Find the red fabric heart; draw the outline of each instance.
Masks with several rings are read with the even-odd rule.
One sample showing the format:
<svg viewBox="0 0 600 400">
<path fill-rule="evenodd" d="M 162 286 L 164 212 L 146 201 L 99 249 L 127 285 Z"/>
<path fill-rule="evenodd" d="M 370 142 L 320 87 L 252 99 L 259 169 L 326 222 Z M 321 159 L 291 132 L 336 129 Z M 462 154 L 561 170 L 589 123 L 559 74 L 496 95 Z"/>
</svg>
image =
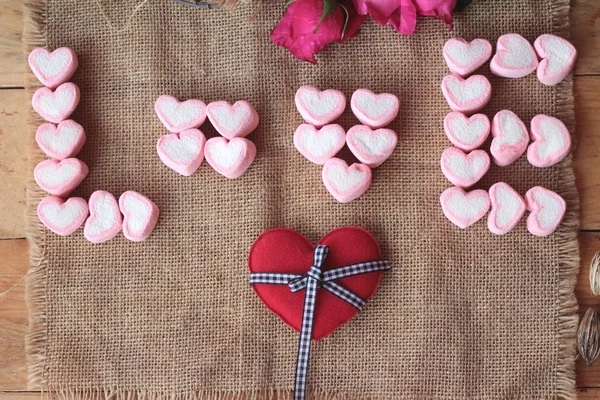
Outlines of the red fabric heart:
<svg viewBox="0 0 600 400">
<path fill-rule="evenodd" d="M 291 229 L 277 228 L 264 232 L 255 242 L 250 250 L 249 267 L 251 273 L 266 272 L 296 274 L 305 274 L 312 265 L 315 245 L 301 234 Z M 368 231 L 355 227 L 344 227 L 331 231 L 317 243 L 329 246 L 329 254 L 322 268 L 323 271 L 361 262 L 379 260 L 381 256 L 379 246 L 375 238 Z M 288 325 L 299 332 L 302 318 L 305 290 L 293 293 L 287 285 L 265 284 L 254 284 L 253 289 L 266 306 L 277 315 Z M 343 300 L 323 289 L 318 289 L 313 330 L 313 340 L 317 341 L 326 337 L 357 314 L 358 310 Z M 378 271 L 344 278 L 334 281 L 359 296 L 366 301 L 374 294 L 379 284 L 382 272 Z"/>
</svg>

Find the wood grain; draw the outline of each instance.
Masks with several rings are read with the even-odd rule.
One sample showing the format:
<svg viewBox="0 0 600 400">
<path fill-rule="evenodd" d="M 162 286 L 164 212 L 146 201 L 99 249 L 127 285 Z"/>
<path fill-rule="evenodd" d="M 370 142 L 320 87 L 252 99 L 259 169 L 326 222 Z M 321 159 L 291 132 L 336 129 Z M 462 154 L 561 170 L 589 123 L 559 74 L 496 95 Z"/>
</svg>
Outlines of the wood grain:
<svg viewBox="0 0 600 400">
<path fill-rule="evenodd" d="M 23 21 L 22 18 L 22 2 L 19 0 L 2 0 L 0 3 L 0 87 L 24 87 L 24 75 L 26 68 L 25 57 L 22 42 Z"/>
<path fill-rule="evenodd" d="M 596 0 L 571 0 L 571 26 L 572 40 L 578 52 L 578 58 L 575 70 L 575 75 L 583 75 L 600 74 L 600 58 L 597 53 L 600 48 L 600 1 Z"/>
</svg>

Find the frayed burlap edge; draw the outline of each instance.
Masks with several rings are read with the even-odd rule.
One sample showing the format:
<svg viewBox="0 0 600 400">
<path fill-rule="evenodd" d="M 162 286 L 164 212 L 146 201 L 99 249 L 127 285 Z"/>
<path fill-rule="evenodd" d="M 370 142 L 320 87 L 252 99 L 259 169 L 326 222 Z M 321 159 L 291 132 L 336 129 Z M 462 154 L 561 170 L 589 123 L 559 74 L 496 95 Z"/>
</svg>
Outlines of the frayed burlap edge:
<svg viewBox="0 0 600 400">
<path fill-rule="evenodd" d="M 32 111 L 29 120 L 31 127 L 28 141 L 30 145 L 29 154 L 30 178 L 27 185 L 27 231 L 31 266 L 27 280 L 27 300 L 29 308 L 30 330 L 26 339 L 26 349 L 29 368 L 29 389 L 40 390 L 45 397 L 96 399 L 105 398 L 171 399 L 236 400 L 280 399 L 291 398 L 290 391 L 221 392 L 151 393 L 115 388 L 48 387 L 46 353 L 47 341 L 46 308 L 46 275 L 47 261 L 45 255 L 45 230 L 37 216 L 37 204 L 46 195 L 33 180 L 33 167 L 46 157 L 35 144 L 34 135 L 36 127 L 45 122 Z M 565 220 L 555 237 L 559 253 L 559 300 L 557 305 L 559 345 L 558 355 L 556 396 L 568 400 L 576 399 L 575 367 L 576 351 L 576 333 L 578 322 L 578 306 L 574 291 L 580 264 L 577 236 L 579 225 L 579 201 L 572 164 L 572 157 L 570 154 L 557 170 L 557 183 L 561 194 L 569 206 Z M 46 0 L 26 0 L 24 4 L 24 38 L 26 55 L 34 48 L 46 46 Z M 575 132 L 575 122 L 572 78 L 570 78 L 555 87 L 555 116 L 566 124 L 570 132 Z M 569 0 L 557 0 L 552 6 L 553 33 L 568 38 L 570 34 L 569 14 L 570 10 Z M 311 397 L 327 400 L 340 400 L 348 397 L 341 393 L 325 393 L 315 388 Z M 28 72 L 26 78 L 26 89 L 30 97 L 40 85 L 32 73 Z M 218 1 L 230 5 L 239 4 L 236 0 Z"/>
<path fill-rule="evenodd" d="M 559 345 L 558 355 L 556 396 L 569 400 L 576 399 L 575 363 L 576 357 L 576 334 L 578 323 L 578 305 L 574 290 L 580 265 L 580 257 L 577 237 L 579 226 L 579 199 L 575 183 L 575 178 L 572 166 L 572 154 L 557 169 L 557 177 L 559 193 L 566 201 L 568 205 L 568 212 L 562 225 L 555 235 L 559 254 L 559 300 L 557 305 Z M 554 116 L 564 122 L 575 139 L 575 119 L 572 76 L 555 87 L 555 104 Z M 570 35 L 570 23 L 569 19 L 570 5 L 570 0 L 557 0 L 552 6 L 553 28 L 553 33 L 568 39 Z"/>
</svg>

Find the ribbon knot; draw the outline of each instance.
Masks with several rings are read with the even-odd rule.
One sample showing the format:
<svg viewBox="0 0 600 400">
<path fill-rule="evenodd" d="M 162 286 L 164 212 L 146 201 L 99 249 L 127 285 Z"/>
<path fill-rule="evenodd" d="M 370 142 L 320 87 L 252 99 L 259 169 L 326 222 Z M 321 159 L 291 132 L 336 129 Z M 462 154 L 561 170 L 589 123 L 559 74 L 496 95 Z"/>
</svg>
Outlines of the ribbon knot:
<svg viewBox="0 0 600 400">
<path fill-rule="evenodd" d="M 295 378 L 294 395 L 294 400 L 304 400 L 306 395 L 306 388 L 315 310 L 318 289 L 323 288 L 356 308 L 360 311 L 365 303 L 364 299 L 333 281 L 350 276 L 391 269 L 391 264 L 385 260 L 368 261 L 345 266 L 325 271 L 321 269 L 329 253 L 329 247 L 325 245 L 317 245 L 314 250 L 313 263 L 305 275 L 276 273 L 250 273 L 249 284 L 287 284 L 292 292 L 297 292 L 306 288 L 301 327 Z"/>
</svg>

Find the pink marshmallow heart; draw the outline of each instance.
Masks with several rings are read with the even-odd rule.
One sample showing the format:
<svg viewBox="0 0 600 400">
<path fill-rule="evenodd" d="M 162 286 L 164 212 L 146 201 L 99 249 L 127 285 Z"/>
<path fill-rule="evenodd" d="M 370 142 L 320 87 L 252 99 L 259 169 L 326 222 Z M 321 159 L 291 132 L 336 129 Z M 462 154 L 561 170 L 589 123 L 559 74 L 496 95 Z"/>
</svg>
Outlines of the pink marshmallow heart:
<svg viewBox="0 0 600 400">
<path fill-rule="evenodd" d="M 87 176 L 89 171 L 87 165 L 83 162 L 75 158 L 69 158 L 59 162 L 52 160 L 45 160 L 37 164 L 34 170 L 34 177 L 39 187 L 52 195 L 63 197 L 67 195 L 75 189 Z"/>
<path fill-rule="evenodd" d="M 244 138 L 234 138 L 229 141 L 222 137 L 215 137 L 208 140 L 205 145 L 205 157 L 208 163 L 219 173 L 230 179 L 239 178 L 249 167 L 252 163 L 256 155 L 256 147 L 252 142 Z"/>
<path fill-rule="evenodd" d="M 225 101 L 210 102 L 207 106 L 207 114 L 208 118 L 217 131 L 225 138 L 230 139 L 237 137 L 244 137 L 254 131 L 258 125 L 259 121 L 259 116 L 251 104 L 245 101 L 238 101 L 233 105 Z"/>
<path fill-rule="evenodd" d="M 397 96 L 388 93 L 376 94 L 369 90 L 365 89 L 358 89 L 353 94 L 351 98 L 351 108 L 354 114 L 359 120 L 363 124 L 375 129 L 385 126 L 395 119 L 399 111 L 400 103 Z"/>
<path fill-rule="evenodd" d="M 503 35 L 498 38 L 496 52 L 490 63 L 491 72 L 497 76 L 509 78 L 519 78 L 527 76 L 538 67 L 538 61 L 536 53 L 530 43 L 521 35 L 512 33 Z"/>
<path fill-rule="evenodd" d="M 574 46 L 568 41 L 558 36 L 550 34 L 543 34 L 536 39 L 534 43 L 534 47 L 537 54 L 541 60 L 537 69 L 537 77 L 543 84 L 551 86 L 555 85 L 565 79 L 574 67 L 577 56 L 577 52 Z"/>
<path fill-rule="evenodd" d="M 335 199 L 342 203 L 347 203 L 359 197 L 367 191 L 371 184 L 372 174 L 371 170 L 367 165 L 355 163 L 349 166 L 343 160 L 336 158 L 332 158 L 323 165 L 322 176 L 323 182 L 326 188 Z"/>
<path fill-rule="evenodd" d="M 73 157 L 78 154 L 85 142 L 86 136 L 83 127 L 73 120 L 65 120 L 56 125 L 50 123 L 42 124 L 37 130 L 35 137 L 36 141 L 39 146 L 49 157 L 58 161 Z"/>
<path fill-rule="evenodd" d="M 188 129 L 178 134 L 174 133 L 165 135 L 160 138 L 157 143 L 157 152 L 162 162 L 167 166 L 182 175 L 189 176 L 193 174 L 200 166 L 204 158 L 204 148 L 206 141 L 204 134 L 199 129 Z"/>
<path fill-rule="evenodd" d="M 491 57 L 492 51 L 492 46 L 489 41 L 482 39 L 475 39 L 469 42 L 461 38 L 450 38 L 445 44 L 443 48 L 443 56 L 451 72 L 464 77 L 472 73 L 480 67 Z"/>
<path fill-rule="evenodd" d="M 92 193 L 89 202 L 89 207 L 90 215 L 87 220 L 84 227 L 84 237 L 92 243 L 100 243 L 105 242 L 115 237 L 120 231 L 122 227 L 122 216 L 116 199 L 111 193 L 100 190 Z"/>
<path fill-rule="evenodd" d="M 444 130 L 448 138 L 454 146 L 464 151 L 471 151 L 480 147 L 486 140 L 490 132 L 490 122 L 488 118 L 485 114 L 476 114 L 468 117 L 461 113 L 457 112 L 450 112 L 444 119 Z"/>
<path fill-rule="evenodd" d="M 344 94 L 338 90 L 330 89 L 321 91 L 311 86 L 301 86 L 298 90 L 295 96 L 295 102 L 298 110 L 305 121 L 318 127 L 321 127 L 332 122 L 342 114 L 346 106 L 346 100 Z"/>
<path fill-rule="evenodd" d="M 526 210 L 525 203 L 522 197 L 510 186 L 502 181 L 491 186 L 489 190 L 489 195 L 491 203 L 491 211 L 488 217 L 488 227 L 491 232 L 498 235 L 504 235 L 514 228 L 519 222 Z"/>
<path fill-rule="evenodd" d="M 450 107 L 454 111 L 461 112 L 470 115 L 482 109 L 490 100 L 492 91 L 490 82 L 485 76 L 479 75 L 473 75 L 466 80 L 456 75 L 449 75 L 443 78 L 441 86 L 442 91 Z"/>
<path fill-rule="evenodd" d="M 490 150 L 493 161 L 499 166 L 506 166 L 517 160 L 525 151 L 529 142 L 529 135 L 526 126 L 518 116 L 511 111 L 507 110 L 497 112 L 492 121 L 491 132 L 493 139 L 491 143 Z"/>
<path fill-rule="evenodd" d="M 56 196 L 48 196 L 41 200 L 37 208 L 37 213 L 40 220 L 48 229 L 57 234 L 63 236 L 69 235 L 77 230 L 84 222 L 88 214 L 88 206 L 86 202 L 83 198 L 76 197 L 70 198 L 65 201 L 61 198 Z"/>
<path fill-rule="evenodd" d="M 295 131 L 293 140 L 295 146 L 302 155 L 315 164 L 322 165 L 327 161 L 335 156 L 343 147 L 345 143 L 346 135 L 344 130 L 340 125 L 334 124 L 326 125 L 319 129 L 309 124 L 302 124 Z"/>
<path fill-rule="evenodd" d="M 556 230 L 562 221 L 566 212 L 566 203 L 564 199 L 556 193 L 545 188 L 538 186 L 530 189 L 525 196 L 525 202 L 527 210 L 531 212 L 527 219 L 527 228 L 530 233 L 537 236 L 548 236 Z"/>
<path fill-rule="evenodd" d="M 59 85 L 54 91 L 46 87 L 36 90 L 32 99 L 32 104 L 35 111 L 46 120 L 50 122 L 57 123 L 61 122 L 69 118 L 74 111 L 78 104 L 80 99 L 80 92 L 78 86 L 70 82 Z"/>
<path fill-rule="evenodd" d="M 531 137 L 532 141 L 527 150 L 527 157 L 529 162 L 536 167 L 549 167 L 563 160 L 569 154 L 571 147 L 571 135 L 563 122 L 556 118 L 545 115 L 536 115 L 531 122 Z"/>
<path fill-rule="evenodd" d="M 206 121 L 206 105 L 202 100 L 192 99 L 180 102 L 174 97 L 166 95 L 162 95 L 155 101 L 155 110 L 159 119 L 171 133 L 178 133 L 188 129 L 198 128 Z"/>
<path fill-rule="evenodd" d="M 390 157 L 397 144 L 397 136 L 394 130 L 382 128 L 373 131 L 369 126 L 362 125 L 356 125 L 347 132 L 346 139 L 348 147 L 358 160 L 371 168 L 377 167 Z"/>
<path fill-rule="evenodd" d="M 447 189 L 441 194 L 440 199 L 443 212 L 450 221 L 462 229 L 464 229 L 478 221 L 488 212 L 490 205 L 490 201 L 488 193 L 483 190 L 474 190 L 467 193 L 462 189 L 458 187 L 452 187 Z"/>
<path fill-rule="evenodd" d="M 152 201 L 145 196 L 135 191 L 127 191 L 122 194 L 119 199 L 119 208 L 123 216 L 123 222 L 122 226 L 124 236 L 129 240 L 137 242 L 145 240 L 149 237 L 156 225 L 159 215 L 159 209 Z"/>
<path fill-rule="evenodd" d="M 449 147 L 442 153 L 441 160 L 441 168 L 443 173 L 449 181 L 459 188 L 467 188 L 472 186 L 480 180 L 487 172 L 490 166 L 490 158 L 486 152 L 482 150 L 475 150 L 468 154 L 466 154 L 456 147 Z"/>
<path fill-rule="evenodd" d="M 31 70 L 41 83 L 45 86 L 53 89 L 66 82 L 73 76 L 78 66 L 78 60 L 75 52 L 71 49 L 66 47 L 62 47 L 51 52 L 44 48 L 36 48 L 29 54 L 28 61 Z"/>
</svg>

